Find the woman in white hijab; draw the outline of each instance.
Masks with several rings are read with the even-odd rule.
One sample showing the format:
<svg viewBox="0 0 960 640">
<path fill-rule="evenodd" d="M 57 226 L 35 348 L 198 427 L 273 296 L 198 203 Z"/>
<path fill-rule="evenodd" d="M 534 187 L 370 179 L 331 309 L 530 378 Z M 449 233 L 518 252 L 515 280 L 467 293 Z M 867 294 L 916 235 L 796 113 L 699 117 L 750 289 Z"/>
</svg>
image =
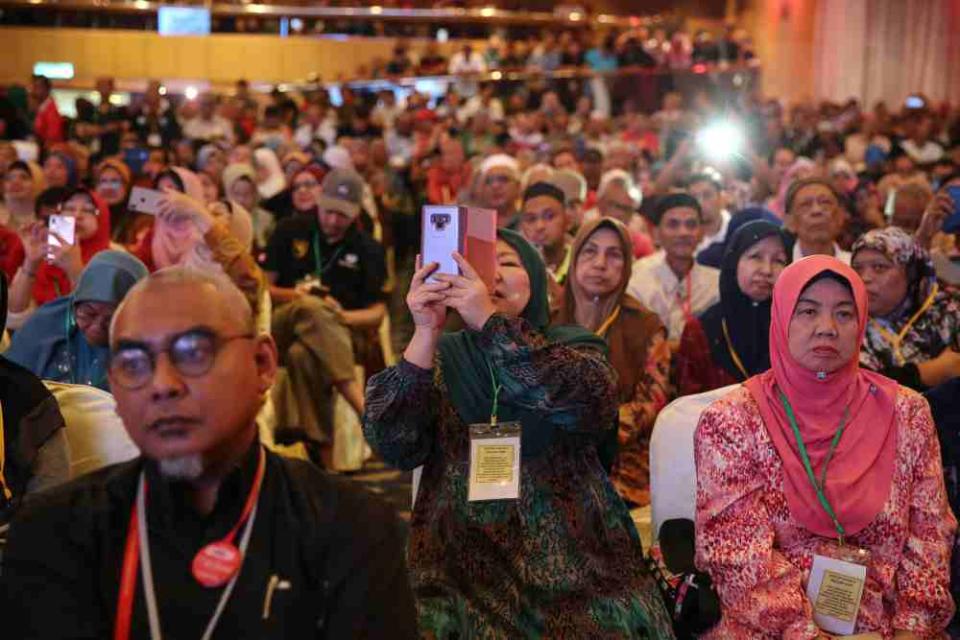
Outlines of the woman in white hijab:
<svg viewBox="0 0 960 640">
<path fill-rule="evenodd" d="M 270 199 L 285 189 L 286 181 L 279 159 L 273 150 L 266 148 L 259 148 L 254 151 L 253 156 L 254 166 L 256 170 L 257 186 L 261 199 Z"/>
</svg>

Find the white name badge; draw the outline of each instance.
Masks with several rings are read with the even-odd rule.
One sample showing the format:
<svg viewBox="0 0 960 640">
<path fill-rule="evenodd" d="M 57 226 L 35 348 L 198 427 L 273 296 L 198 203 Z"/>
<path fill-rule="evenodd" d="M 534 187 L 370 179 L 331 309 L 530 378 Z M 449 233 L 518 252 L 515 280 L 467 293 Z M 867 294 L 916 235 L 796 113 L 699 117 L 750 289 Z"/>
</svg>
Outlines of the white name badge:
<svg viewBox="0 0 960 640">
<path fill-rule="evenodd" d="M 853 634 L 856 624 L 866 578 L 867 565 L 825 555 L 815 554 L 807 587 L 807 595 L 813 607 L 815 623 L 823 630 L 830 633 L 844 635 Z"/>
<path fill-rule="evenodd" d="M 513 422 L 495 425 L 487 424 L 478 424 L 470 425 L 470 455 L 468 501 L 515 500 L 519 498 L 520 484 L 520 423 Z"/>
</svg>

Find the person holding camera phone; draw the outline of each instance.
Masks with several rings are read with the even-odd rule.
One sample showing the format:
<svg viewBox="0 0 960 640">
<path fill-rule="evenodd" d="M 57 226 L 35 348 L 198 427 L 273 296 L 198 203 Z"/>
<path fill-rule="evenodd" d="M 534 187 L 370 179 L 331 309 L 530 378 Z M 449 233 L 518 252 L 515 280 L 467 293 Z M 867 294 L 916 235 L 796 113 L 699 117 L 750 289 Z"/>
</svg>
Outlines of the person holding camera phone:
<svg viewBox="0 0 960 640">
<path fill-rule="evenodd" d="M 943 228 L 947 219 L 954 215 L 960 215 L 960 170 L 947 176 L 942 180 L 940 188 L 928 205 L 915 236 L 921 246 L 930 250 L 937 276 L 946 283 L 955 286 L 960 285 L 960 233 L 954 231 L 951 244 L 951 238 L 944 236 L 946 242 L 939 245 L 933 241 Z"/>
<path fill-rule="evenodd" d="M 71 292 L 76 284 L 85 265 L 98 253 L 109 248 L 111 227 L 109 208 L 99 195 L 85 188 L 78 188 L 64 200 L 58 209 L 58 215 L 74 219 L 75 237 L 72 243 L 40 222 L 27 226 L 21 233 L 25 254 L 24 262 L 11 283 L 9 305 L 11 327 L 18 328 L 25 319 L 25 314 L 34 308 Z"/>
<path fill-rule="evenodd" d="M 641 546 L 627 509 L 610 482 L 601 460 L 604 445 L 616 434 L 618 406 L 614 372 L 607 360 L 603 339 L 576 325 L 549 327 L 546 269 L 537 251 L 518 234 L 500 228 L 496 245 L 496 273 L 494 290 L 489 290 L 474 268 L 459 253 L 452 253 L 461 274 L 437 273 L 438 263 L 418 264 L 406 299 L 416 329 L 400 363 L 369 379 L 363 431 L 370 445 L 391 465 L 405 470 L 424 465 L 411 525 L 408 558 L 423 637 L 445 640 L 453 638 L 673 638 L 669 618 L 643 559 Z M 482 467 L 514 490 L 494 498 L 475 495 Z M 442 332 L 450 309 L 457 312 L 467 328 L 454 334 Z M 513 433 L 512 437 L 479 438 L 493 443 L 491 466 L 476 439 L 483 434 Z"/>
</svg>

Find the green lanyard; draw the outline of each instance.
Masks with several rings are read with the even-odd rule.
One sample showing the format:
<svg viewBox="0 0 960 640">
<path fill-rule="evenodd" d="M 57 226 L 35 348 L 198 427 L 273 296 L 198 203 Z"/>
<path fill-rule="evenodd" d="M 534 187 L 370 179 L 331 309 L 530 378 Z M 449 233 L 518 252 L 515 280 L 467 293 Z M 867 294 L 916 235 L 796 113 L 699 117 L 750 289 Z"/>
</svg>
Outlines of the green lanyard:
<svg viewBox="0 0 960 640">
<path fill-rule="evenodd" d="M 319 280 L 323 283 L 323 275 L 327 272 L 343 250 L 343 246 L 338 247 L 326 264 L 323 264 L 322 258 L 319 246 L 319 234 L 315 232 L 312 239 L 312 245 L 316 268 L 316 274 Z"/>
<path fill-rule="evenodd" d="M 849 406 L 844 408 L 844 412 L 825 459 L 823 463 L 820 480 L 818 481 L 813 470 L 807 450 L 802 438 L 791 404 L 784 393 L 778 389 L 780 399 L 793 431 L 804 467 L 808 478 L 816 493 L 822 507 L 832 521 L 836 529 L 841 546 L 845 533 L 845 529 L 839 521 L 834 510 L 824 493 L 827 469 L 839 443 L 849 417 Z"/>
<path fill-rule="evenodd" d="M 503 386 L 498 382 L 493 369 L 489 361 L 486 361 L 487 367 L 491 377 L 493 396 L 490 422 L 491 426 L 497 426 L 498 422 L 499 394 Z"/>
</svg>

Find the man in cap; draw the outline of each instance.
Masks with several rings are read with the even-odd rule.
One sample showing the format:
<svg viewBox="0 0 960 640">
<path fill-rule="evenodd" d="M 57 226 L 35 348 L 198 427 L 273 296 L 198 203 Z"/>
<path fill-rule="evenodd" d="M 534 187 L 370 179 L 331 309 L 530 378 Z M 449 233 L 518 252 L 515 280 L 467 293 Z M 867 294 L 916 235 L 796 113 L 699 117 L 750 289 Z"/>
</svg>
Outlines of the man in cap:
<svg viewBox="0 0 960 640">
<path fill-rule="evenodd" d="M 414 604 L 405 569 L 397 518 L 374 498 L 304 462 L 280 458 L 260 445 L 255 419 L 277 371 L 277 352 L 271 337 L 256 334 L 252 313 L 243 294 L 226 278 L 176 267 L 159 271 L 134 287 L 118 310 L 112 326 L 110 377 L 118 412 L 142 456 L 87 475 L 31 500 L 12 525 L 0 587 L 6 611 L 15 611 L 6 630 L 10 638 L 149 638 L 169 637 L 276 638 L 415 638 Z"/>
<path fill-rule="evenodd" d="M 519 168 L 516 160 L 507 154 L 495 154 L 486 158 L 480 165 L 480 175 L 478 189 L 478 196 L 481 206 L 497 211 L 497 223 L 499 227 L 517 228 L 518 220 L 517 202 L 520 195 L 520 179 Z"/>
<path fill-rule="evenodd" d="M 271 327 L 287 372 L 273 392 L 279 424 L 302 431 L 306 438 L 320 447 L 320 456 L 325 465 L 331 464 L 333 440 L 333 389 L 338 390 L 359 415 L 363 410 L 363 391 L 355 375 L 354 363 L 365 361 L 366 349 L 380 348 L 363 339 L 377 328 L 386 312 L 383 290 L 386 276 L 383 248 L 358 226 L 364 184 L 360 175 L 350 169 L 333 169 L 325 177 L 317 194 L 317 215 L 293 215 L 280 221 L 268 245 L 264 270 L 271 285 L 271 292 L 276 308 Z M 354 352 L 354 337 L 360 347 Z"/>
<path fill-rule="evenodd" d="M 364 186 L 362 177 L 350 169 L 334 169 L 326 175 L 317 194 L 317 216 L 291 216 L 279 222 L 268 246 L 264 271 L 273 285 L 272 294 L 281 302 L 296 298 L 308 292 L 322 290 L 340 309 L 344 322 L 351 326 L 378 326 L 385 312 L 382 289 L 386 275 L 383 248 L 356 225 L 360 212 Z M 302 286 L 306 278 L 310 286 Z"/>
</svg>

